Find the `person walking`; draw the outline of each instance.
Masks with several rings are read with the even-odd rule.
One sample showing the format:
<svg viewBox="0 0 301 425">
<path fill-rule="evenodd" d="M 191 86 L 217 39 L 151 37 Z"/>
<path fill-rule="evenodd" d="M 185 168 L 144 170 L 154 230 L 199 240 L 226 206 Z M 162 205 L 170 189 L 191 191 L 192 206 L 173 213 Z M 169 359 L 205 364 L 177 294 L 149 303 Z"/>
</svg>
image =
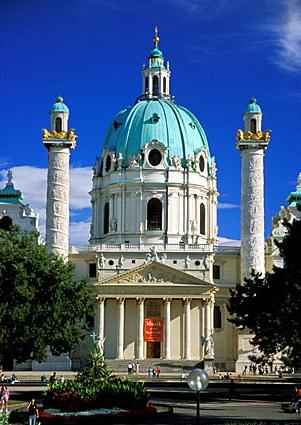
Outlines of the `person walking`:
<svg viewBox="0 0 301 425">
<path fill-rule="evenodd" d="M 2 386 L 1 391 L 1 395 L 2 403 L 1 412 L 8 412 L 8 407 L 9 395 L 9 391 L 7 387 L 8 386 Z"/>
<path fill-rule="evenodd" d="M 35 398 L 32 398 L 27 407 L 27 408 L 29 415 L 29 425 L 36 425 L 36 421 L 39 416 L 39 413 Z"/>
</svg>

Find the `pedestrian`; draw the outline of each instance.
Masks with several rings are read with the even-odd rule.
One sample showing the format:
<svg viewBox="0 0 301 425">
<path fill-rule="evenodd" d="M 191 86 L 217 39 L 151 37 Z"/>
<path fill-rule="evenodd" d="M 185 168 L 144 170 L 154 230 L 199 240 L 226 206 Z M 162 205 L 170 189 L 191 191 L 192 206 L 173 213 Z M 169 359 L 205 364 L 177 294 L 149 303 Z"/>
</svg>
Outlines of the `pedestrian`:
<svg viewBox="0 0 301 425">
<path fill-rule="evenodd" d="M 133 364 L 130 362 L 129 362 L 127 367 L 128 369 L 128 374 L 130 375 L 132 372 L 133 368 Z"/>
<path fill-rule="evenodd" d="M 147 371 L 148 371 L 148 376 L 151 378 L 153 374 L 152 368 L 150 366 Z"/>
<path fill-rule="evenodd" d="M 61 374 L 60 379 L 61 384 L 64 384 L 65 380 L 65 377 L 62 375 Z"/>
<path fill-rule="evenodd" d="M 136 361 L 136 373 L 139 374 L 139 366 L 140 366 L 138 361 L 137 363 Z"/>
<path fill-rule="evenodd" d="M 29 425 L 36 425 L 36 421 L 38 417 L 39 419 L 39 413 L 38 408 L 36 403 L 35 398 L 32 398 L 27 407 L 27 408 L 29 415 Z"/>
<path fill-rule="evenodd" d="M 1 395 L 2 403 L 1 412 L 8 412 L 8 407 L 9 395 L 9 391 L 7 387 L 8 386 L 2 386 L 1 391 Z"/>
<path fill-rule="evenodd" d="M 56 376 L 56 372 L 52 372 L 54 373 L 50 376 L 49 381 L 51 385 L 55 384 L 57 379 Z"/>
</svg>

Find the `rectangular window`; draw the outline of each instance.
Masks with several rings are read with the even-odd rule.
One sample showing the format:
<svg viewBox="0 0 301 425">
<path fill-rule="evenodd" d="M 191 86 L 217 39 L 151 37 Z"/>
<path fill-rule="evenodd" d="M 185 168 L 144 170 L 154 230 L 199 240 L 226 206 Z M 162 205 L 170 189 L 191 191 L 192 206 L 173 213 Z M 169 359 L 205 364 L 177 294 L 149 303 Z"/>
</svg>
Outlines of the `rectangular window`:
<svg viewBox="0 0 301 425">
<path fill-rule="evenodd" d="M 90 263 L 89 266 L 89 277 L 91 278 L 95 278 L 96 276 L 96 263 Z"/>
<path fill-rule="evenodd" d="M 218 265 L 213 265 L 213 279 L 215 279 L 219 280 L 220 278 L 220 266 Z"/>
</svg>

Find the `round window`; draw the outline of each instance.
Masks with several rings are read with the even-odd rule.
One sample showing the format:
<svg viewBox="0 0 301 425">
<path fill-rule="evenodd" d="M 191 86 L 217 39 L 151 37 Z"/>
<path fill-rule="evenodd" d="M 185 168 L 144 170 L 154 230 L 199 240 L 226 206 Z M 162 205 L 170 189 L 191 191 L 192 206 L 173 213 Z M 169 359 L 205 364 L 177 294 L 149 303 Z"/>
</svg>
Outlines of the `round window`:
<svg viewBox="0 0 301 425">
<path fill-rule="evenodd" d="M 205 161 L 203 156 L 201 155 L 199 159 L 199 167 L 201 172 L 203 172 L 205 168 Z"/>
<path fill-rule="evenodd" d="M 200 261 L 198 260 L 196 260 L 195 263 L 196 266 L 200 266 Z"/>
<path fill-rule="evenodd" d="M 111 167 L 111 157 L 109 154 L 106 159 L 105 171 L 108 172 L 109 172 L 109 171 Z"/>
<path fill-rule="evenodd" d="M 155 166 L 159 165 L 162 160 L 162 156 L 161 152 L 157 149 L 152 149 L 149 153 L 148 157 L 149 163 L 153 166 Z"/>
<path fill-rule="evenodd" d="M 114 265 L 114 261 L 113 260 L 109 260 L 109 262 L 108 262 L 110 266 Z"/>
</svg>

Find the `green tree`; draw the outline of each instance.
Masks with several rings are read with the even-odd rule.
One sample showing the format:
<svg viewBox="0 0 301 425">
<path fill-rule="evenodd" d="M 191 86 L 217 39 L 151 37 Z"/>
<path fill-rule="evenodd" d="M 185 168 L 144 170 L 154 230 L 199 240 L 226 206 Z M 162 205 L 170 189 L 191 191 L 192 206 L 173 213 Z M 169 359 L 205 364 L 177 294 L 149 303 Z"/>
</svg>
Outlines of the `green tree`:
<svg viewBox="0 0 301 425">
<path fill-rule="evenodd" d="M 39 243 L 39 234 L 35 232 L 21 232 L 17 226 L 12 226 L 8 231 L 0 229 L 0 361 L 4 366 L 11 367 L 12 359 L 23 361 L 30 359 L 42 361 L 49 350 L 55 355 L 70 351 L 82 339 L 86 327 L 84 318 L 93 314 L 93 305 L 91 293 L 86 280 L 72 281 L 73 267 L 70 263 L 65 263 L 62 258 L 48 251 L 46 246 Z"/>
<path fill-rule="evenodd" d="M 235 289 L 230 290 L 231 295 L 228 305 L 228 310 L 232 316 L 229 321 L 244 329 L 248 328 L 255 335 L 252 341 L 253 345 L 258 345 L 265 355 L 270 356 L 277 352 L 284 350 L 288 363 L 293 364 L 297 367 L 301 367 L 301 259 L 300 255 L 301 245 L 301 220 L 295 220 L 291 223 L 284 221 L 287 233 L 281 242 L 275 242 L 283 259 L 283 268 L 273 266 L 273 272 L 267 274 L 263 277 L 253 272 L 250 278 L 245 278 L 244 283 L 236 285 Z"/>
</svg>

